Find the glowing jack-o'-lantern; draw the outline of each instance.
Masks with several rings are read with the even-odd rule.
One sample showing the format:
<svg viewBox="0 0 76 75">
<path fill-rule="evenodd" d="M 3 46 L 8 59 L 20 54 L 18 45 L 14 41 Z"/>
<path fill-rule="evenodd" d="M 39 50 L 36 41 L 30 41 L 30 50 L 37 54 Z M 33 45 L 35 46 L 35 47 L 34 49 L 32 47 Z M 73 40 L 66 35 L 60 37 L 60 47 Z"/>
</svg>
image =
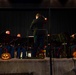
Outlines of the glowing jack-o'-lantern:
<svg viewBox="0 0 76 75">
<path fill-rule="evenodd" d="M 76 58 L 76 51 L 74 52 L 73 53 L 73 57 Z"/>
<path fill-rule="evenodd" d="M 11 57 L 10 53 L 3 53 L 1 56 L 1 57 L 3 60 L 7 60 L 11 58 Z"/>
<path fill-rule="evenodd" d="M 41 51 L 37 53 L 36 57 L 41 58 L 42 58 L 42 59 L 46 57 L 46 50 L 41 50 Z"/>
</svg>

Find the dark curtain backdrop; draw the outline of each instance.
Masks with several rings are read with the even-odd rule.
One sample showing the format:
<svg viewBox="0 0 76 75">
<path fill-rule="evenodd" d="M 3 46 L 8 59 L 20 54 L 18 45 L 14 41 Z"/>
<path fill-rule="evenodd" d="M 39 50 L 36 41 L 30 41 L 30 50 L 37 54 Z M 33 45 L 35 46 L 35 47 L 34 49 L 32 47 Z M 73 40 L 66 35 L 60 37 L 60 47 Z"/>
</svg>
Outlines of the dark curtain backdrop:
<svg viewBox="0 0 76 75">
<path fill-rule="evenodd" d="M 4 32 L 6 30 L 10 30 L 11 31 L 11 35 L 17 35 L 17 33 L 21 33 L 22 37 L 25 37 L 27 35 L 27 31 L 28 31 L 30 26 L 33 19 L 35 19 L 35 17 L 36 13 L 40 13 L 46 17 L 48 18 L 48 21 L 45 27 L 48 31 L 49 33 L 50 31 L 49 26 L 49 9 L 25 9 L 19 10 L 21 9 L 16 9 L 10 10 L 12 9 L 8 10 L 10 9 L 6 10 L 0 10 L 0 33 Z"/>
<path fill-rule="evenodd" d="M 63 9 L 64 8 L 60 9 L 61 8 L 57 9 L 51 9 L 51 33 L 53 34 L 57 34 L 62 32 L 66 32 L 70 34 L 75 33 L 76 31 L 76 10 L 75 12 L 76 9 L 73 9 L 69 8 L 71 9 L 67 8 Z"/>
</svg>

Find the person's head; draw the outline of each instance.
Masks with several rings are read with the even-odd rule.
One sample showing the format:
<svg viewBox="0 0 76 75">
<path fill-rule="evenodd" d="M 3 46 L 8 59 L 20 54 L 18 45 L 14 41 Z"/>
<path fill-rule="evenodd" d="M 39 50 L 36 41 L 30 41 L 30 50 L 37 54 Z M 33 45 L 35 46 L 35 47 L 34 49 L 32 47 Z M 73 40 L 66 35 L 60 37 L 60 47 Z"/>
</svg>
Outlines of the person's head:
<svg viewBox="0 0 76 75">
<path fill-rule="evenodd" d="M 36 15 L 36 19 L 37 19 L 42 15 L 38 13 L 37 13 Z"/>
</svg>

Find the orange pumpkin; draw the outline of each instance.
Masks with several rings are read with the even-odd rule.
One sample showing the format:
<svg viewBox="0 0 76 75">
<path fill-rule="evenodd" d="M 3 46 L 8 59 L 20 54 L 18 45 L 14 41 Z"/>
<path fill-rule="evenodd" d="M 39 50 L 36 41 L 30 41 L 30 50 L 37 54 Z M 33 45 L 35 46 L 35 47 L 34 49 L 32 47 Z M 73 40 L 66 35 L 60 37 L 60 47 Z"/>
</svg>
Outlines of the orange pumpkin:
<svg viewBox="0 0 76 75">
<path fill-rule="evenodd" d="M 3 60 L 7 60 L 11 58 L 11 57 L 10 53 L 3 53 L 1 56 L 1 57 Z"/>
<path fill-rule="evenodd" d="M 74 52 L 73 53 L 73 57 L 76 58 L 76 51 Z"/>
</svg>

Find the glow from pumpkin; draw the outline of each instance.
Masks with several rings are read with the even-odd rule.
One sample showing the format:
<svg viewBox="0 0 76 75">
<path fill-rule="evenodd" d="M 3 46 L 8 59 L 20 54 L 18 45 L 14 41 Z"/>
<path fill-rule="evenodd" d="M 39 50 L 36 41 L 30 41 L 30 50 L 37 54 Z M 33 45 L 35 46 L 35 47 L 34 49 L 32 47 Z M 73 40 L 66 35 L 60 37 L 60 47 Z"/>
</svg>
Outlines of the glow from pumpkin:
<svg viewBox="0 0 76 75">
<path fill-rule="evenodd" d="M 76 58 L 76 51 L 74 52 L 73 53 L 73 57 Z"/>
<path fill-rule="evenodd" d="M 1 57 L 3 60 L 7 60 L 11 58 L 11 55 L 8 53 L 3 53 L 1 56 Z"/>
</svg>

